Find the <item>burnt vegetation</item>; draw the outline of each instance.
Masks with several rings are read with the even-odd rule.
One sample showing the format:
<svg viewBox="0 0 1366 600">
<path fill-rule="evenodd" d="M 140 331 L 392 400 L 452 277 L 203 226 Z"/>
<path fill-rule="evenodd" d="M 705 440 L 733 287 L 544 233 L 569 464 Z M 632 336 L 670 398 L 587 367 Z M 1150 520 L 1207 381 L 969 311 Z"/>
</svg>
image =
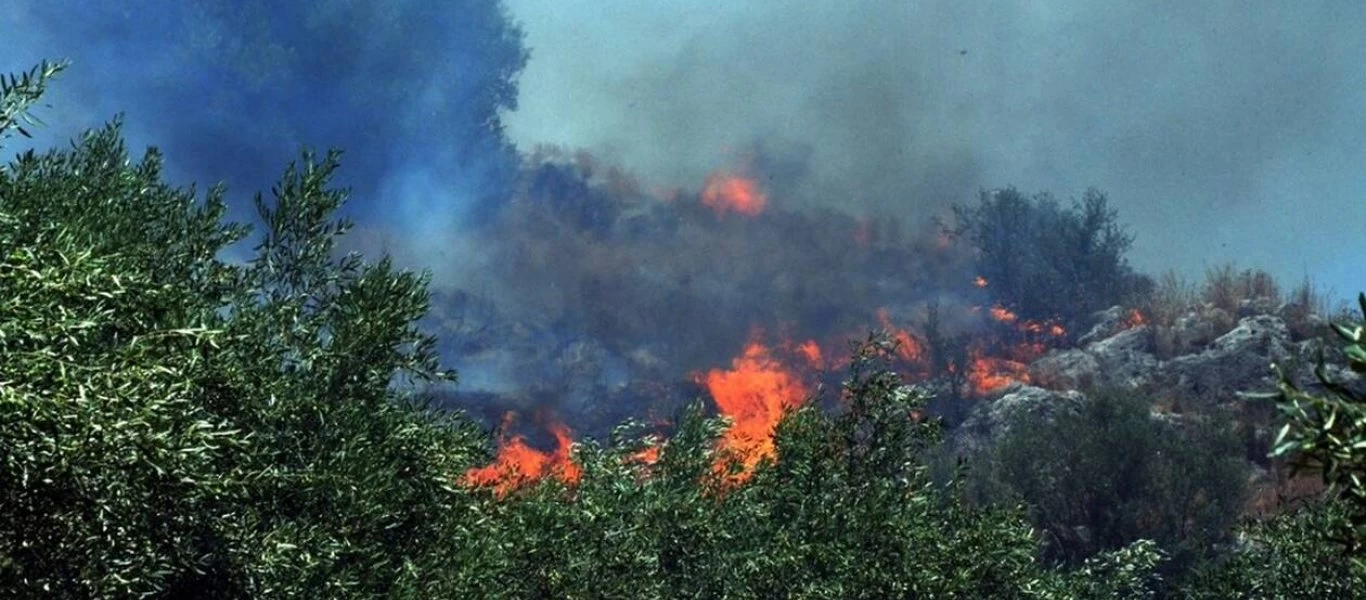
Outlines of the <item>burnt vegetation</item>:
<svg viewBox="0 0 1366 600">
<path fill-rule="evenodd" d="M 599 185 L 564 164 L 540 167 L 496 226 L 525 236 L 497 248 L 521 282 L 556 280 L 556 294 L 523 288 L 524 302 L 502 307 L 467 291 L 434 310 L 425 277 L 337 250 L 350 224 L 334 216 L 346 196 L 331 185 L 338 156 L 304 153 L 258 206 L 264 233 L 247 263 L 223 262 L 220 251 L 247 238 L 247 227 L 224 222 L 224 190 L 202 196 L 165 184 L 157 152 L 130 161 L 117 123 L 88 133 L 68 150 L 23 154 L 0 170 L 0 591 L 5 597 L 652 598 L 1347 598 L 1362 591 L 1362 394 L 1319 365 L 1317 388 L 1281 376 L 1277 407 L 1275 439 L 1248 442 L 1241 415 L 1216 401 L 1163 411 L 1155 387 L 1092 387 L 1039 410 L 1007 410 L 979 391 L 1000 373 L 981 371 L 983 357 L 1025 364 L 1039 352 L 1071 348 L 1104 308 L 1137 309 L 1160 347 L 1175 356 L 1228 333 L 1248 311 L 1277 311 L 1299 339 L 1323 335 L 1325 357 L 1366 372 L 1361 326 L 1328 326 L 1321 297 L 1307 282 L 1286 297 L 1268 276 L 1231 267 L 1212 271 L 1204 288 L 1134 273 L 1123 257 L 1132 241 L 1099 191 L 1070 206 L 1007 188 L 957 209 L 951 232 L 969 252 L 947 250 L 888 221 L 865 226 L 848 216 L 779 214 L 763 220 L 721 219 L 695 204 L 640 205 L 620 177 Z M 737 421 L 700 401 L 675 402 L 665 429 L 608 411 L 609 431 L 548 452 L 507 432 L 499 448 L 478 421 L 403 382 L 450 382 L 437 350 L 476 355 L 517 335 L 505 314 L 520 315 L 546 332 L 614 341 L 599 350 L 640 370 L 661 363 L 697 368 L 745 340 L 753 323 L 820 322 L 811 336 L 847 334 L 899 293 L 924 284 L 949 293 L 912 297 L 906 310 L 832 362 L 830 345 L 750 346 L 733 370 L 753 369 L 789 397 L 778 409 L 766 454 L 748 471 L 723 441 Z M 1251 519 L 1246 457 L 1271 453 L 1330 485 L 1328 493 Z M 59 64 L 4 82 L 0 130 L 18 130 Z M 538 476 L 499 489 L 472 484 L 467 474 L 504 458 L 510 447 L 537 461 Z M 967 452 L 945 454 L 952 425 L 999 407 L 1004 432 Z M 727 243 L 760 260 L 728 265 L 729 275 L 693 270 L 688 253 L 712 253 Z M 798 386 L 779 358 L 819 363 L 824 385 Z M 442 341 L 418 326 L 430 317 L 469 337 Z M 767 312 L 721 302 L 726 294 L 756 294 Z M 535 379 L 571 385 L 582 379 L 571 365 Z M 572 274 L 554 272 L 564 255 L 583 259 Z M 859 274 L 872 270 L 905 280 L 880 283 Z M 612 305 L 637 307 L 639 314 L 611 315 Z M 553 357 L 531 356 L 516 364 L 553 363 Z M 830 277 L 781 279 L 810 270 Z"/>
</svg>

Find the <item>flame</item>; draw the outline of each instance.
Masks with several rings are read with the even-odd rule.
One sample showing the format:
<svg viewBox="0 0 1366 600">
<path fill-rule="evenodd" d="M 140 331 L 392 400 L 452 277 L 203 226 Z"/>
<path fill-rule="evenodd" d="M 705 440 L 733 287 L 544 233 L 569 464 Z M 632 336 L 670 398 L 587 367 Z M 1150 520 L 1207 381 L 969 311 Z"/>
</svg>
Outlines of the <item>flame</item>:
<svg viewBox="0 0 1366 600">
<path fill-rule="evenodd" d="M 813 340 L 808 340 L 797 347 L 797 351 L 806 361 L 811 368 L 819 370 L 823 368 L 824 363 L 821 350 L 818 344 Z"/>
<path fill-rule="evenodd" d="M 1029 383 L 1028 367 L 1025 363 L 1001 358 L 985 357 L 978 351 L 973 353 L 968 373 L 968 379 L 974 393 L 984 395 L 995 392 L 1013 383 Z"/>
<path fill-rule="evenodd" d="M 702 203 L 713 209 L 720 216 L 729 211 L 733 211 L 746 216 L 756 216 L 762 212 L 768 200 L 753 180 L 735 175 L 715 173 L 707 177 L 701 197 Z"/>
<path fill-rule="evenodd" d="M 1137 309 L 1131 309 L 1129 318 L 1125 321 L 1126 328 L 1132 328 L 1145 325 L 1147 321 L 1143 314 Z"/>
<path fill-rule="evenodd" d="M 553 475 L 570 484 L 578 483 L 581 475 L 581 468 L 572 461 L 570 454 L 573 442 L 571 430 L 563 424 L 553 423 L 548 427 L 556 440 L 557 446 L 555 450 L 547 452 L 531 447 L 521 435 L 505 436 L 513 420 L 513 413 L 508 413 L 504 418 L 500 431 L 500 440 L 494 461 L 486 466 L 467 470 L 464 481 L 471 486 L 492 486 L 499 497 L 503 497 L 521 485 L 539 480 L 548 475 Z"/>
<path fill-rule="evenodd" d="M 714 369 L 699 377 L 699 382 L 707 388 L 721 413 L 732 419 L 732 424 L 720 440 L 722 452 L 738 458 L 742 468 L 730 483 L 746 481 L 760 460 L 775 457 L 773 434 L 786 409 L 802 405 L 807 396 L 807 389 L 803 382 L 771 356 L 769 349 L 760 342 L 750 342 L 740 356 L 734 359 L 730 370 Z M 715 466 L 718 472 L 726 471 L 727 464 L 719 463 Z"/>
<path fill-rule="evenodd" d="M 645 448 L 631 455 L 631 459 L 637 462 L 647 465 L 653 465 L 658 461 L 660 454 L 661 446 L 655 445 Z"/>
<path fill-rule="evenodd" d="M 902 359 L 911 363 L 919 362 L 924 355 L 923 348 L 915 339 L 908 330 L 896 327 L 892 322 L 888 311 L 884 308 L 879 308 L 876 313 L 878 319 L 883 329 L 887 331 L 898 344 L 897 352 Z"/>
<path fill-rule="evenodd" d="M 990 313 L 992 318 L 1000 322 L 1005 323 L 1013 322 L 1017 319 L 1017 315 L 1011 311 L 999 305 L 997 305 L 992 307 Z"/>
<path fill-rule="evenodd" d="M 985 277 L 979 275 L 975 278 L 973 283 L 976 287 L 980 288 L 984 288 L 988 286 L 989 282 Z"/>
</svg>

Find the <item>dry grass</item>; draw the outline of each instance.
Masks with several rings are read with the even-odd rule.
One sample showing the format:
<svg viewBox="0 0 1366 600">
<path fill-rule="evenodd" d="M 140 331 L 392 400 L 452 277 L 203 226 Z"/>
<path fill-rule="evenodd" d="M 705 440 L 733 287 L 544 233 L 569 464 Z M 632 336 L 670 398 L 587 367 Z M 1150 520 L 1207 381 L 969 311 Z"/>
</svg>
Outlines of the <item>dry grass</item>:
<svg viewBox="0 0 1366 600">
<path fill-rule="evenodd" d="M 1230 263 L 1207 269 L 1203 283 L 1193 284 L 1170 269 L 1157 278 L 1150 292 L 1135 303 L 1147 323 L 1153 326 L 1159 358 L 1169 358 L 1195 349 L 1232 329 L 1237 323 L 1240 305 L 1246 300 L 1267 299 L 1282 307 L 1280 313 L 1295 340 L 1317 337 L 1333 337 L 1326 322 L 1353 322 L 1359 318 L 1349 302 L 1332 302 L 1333 292 L 1317 287 L 1307 275 L 1299 284 L 1282 294 L 1282 286 L 1268 273 L 1260 269 L 1240 269 Z M 1180 318 L 1196 313 L 1198 330 L 1177 331 L 1174 327 Z"/>
<path fill-rule="evenodd" d="M 1206 269 L 1206 279 L 1201 295 L 1203 301 L 1231 314 L 1237 314 L 1241 301 L 1262 298 L 1281 299 L 1280 288 L 1271 275 L 1260 269 L 1245 269 L 1240 271 L 1232 262 Z"/>
<path fill-rule="evenodd" d="M 1158 278 L 1150 296 L 1146 298 L 1140 310 L 1149 324 L 1170 327 L 1179 318 L 1194 310 L 1199 297 L 1198 290 L 1182 278 L 1173 270 L 1168 270 Z"/>
</svg>

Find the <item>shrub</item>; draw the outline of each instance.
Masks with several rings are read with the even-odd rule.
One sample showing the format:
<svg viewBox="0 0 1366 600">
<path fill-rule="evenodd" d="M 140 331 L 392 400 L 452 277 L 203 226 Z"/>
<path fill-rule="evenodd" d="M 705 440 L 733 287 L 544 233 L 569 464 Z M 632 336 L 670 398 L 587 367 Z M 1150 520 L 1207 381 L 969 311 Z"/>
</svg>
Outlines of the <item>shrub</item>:
<svg viewBox="0 0 1366 600">
<path fill-rule="evenodd" d="M 954 214 L 958 225 L 949 233 L 967 240 L 977 251 L 977 273 L 988 281 L 986 289 L 992 301 L 1012 310 L 1023 319 L 1059 319 L 1073 331 L 1095 312 L 1146 295 L 1154 282 L 1130 270 L 1125 255 L 1134 239 L 1122 229 L 1104 194 L 1092 188 L 1069 209 L 1060 208 L 1054 200 L 1042 194 L 1029 199 L 1013 187 L 981 194 L 978 206 L 955 205 Z"/>
<path fill-rule="evenodd" d="M 1260 269 L 1244 269 L 1239 271 L 1233 263 L 1227 264 L 1206 269 L 1206 280 L 1202 289 L 1202 300 L 1230 315 L 1238 315 L 1241 303 L 1246 300 L 1265 299 L 1277 302 L 1280 298 L 1280 288 L 1271 275 Z"/>
<path fill-rule="evenodd" d="M 1285 599 L 1360 598 L 1366 588 L 1366 569 L 1355 563 L 1325 536 L 1325 532 L 1340 530 L 1348 519 L 1348 506 L 1340 501 L 1312 504 L 1264 521 L 1251 523 L 1242 529 L 1228 552 L 1199 565 L 1176 596 L 1193 600 L 1281 598 Z"/>
<path fill-rule="evenodd" d="M 1016 411 L 1005 432 L 975 468 L 973 494 L 978 501 L 1026 503 L 1031 522 L 1044 533 L 1044 558 L 1076 565 L 1102 551 L 1116 550 L 1143 538 L 1155 541 L 1171 555 L 1177 569 L 1213 543 L 1223 541 L 1239 515 L 1245 495 L 1245 472 L 1236 440 L 1224 422 L 1210 417 L 1187 417 L 1181 422 L 1151 415 L 1146 403 L 1123 392 L 1100 390 L 1075 406 L 1059 407 L 1051 413 Z"/>
</svg>

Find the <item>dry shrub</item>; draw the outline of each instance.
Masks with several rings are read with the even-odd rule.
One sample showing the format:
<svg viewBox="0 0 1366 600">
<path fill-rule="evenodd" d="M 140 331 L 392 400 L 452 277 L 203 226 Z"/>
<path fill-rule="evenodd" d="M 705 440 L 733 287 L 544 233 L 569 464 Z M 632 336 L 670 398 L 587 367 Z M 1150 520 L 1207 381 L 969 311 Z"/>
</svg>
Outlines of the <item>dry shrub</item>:
<svg viewBox="0 0 1366 600">
<path fill-rule="evenodd" d="M 1203 301 L 1231 314 L 1237 314 L 1241 301 L 1260 298 L 1279 299 L 1281 295 L 1278 285 L 1270 274 L 1260 269 L 1246 269 L 1239 271 L 1232 262 L 1206 269 L 1206 281 L 1202 293 Z"/>
</svg>

